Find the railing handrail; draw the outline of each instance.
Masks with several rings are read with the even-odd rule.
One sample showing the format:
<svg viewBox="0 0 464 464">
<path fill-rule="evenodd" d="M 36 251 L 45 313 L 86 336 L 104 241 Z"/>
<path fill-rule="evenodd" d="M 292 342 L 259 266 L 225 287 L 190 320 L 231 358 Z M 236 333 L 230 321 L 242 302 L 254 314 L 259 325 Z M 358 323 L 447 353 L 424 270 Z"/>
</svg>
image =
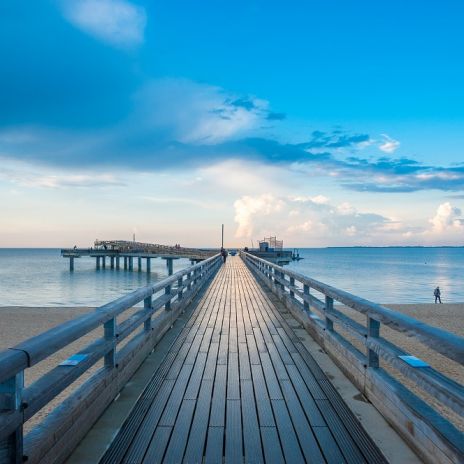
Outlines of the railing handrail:
<svg viewBox="0 0 464 464">
<path fill-rule="evenodd" d="M 186 268 L 154 284 L 137 289 L 117 299 L 98 307 L 92 312 L 78 317 L 22 342 L 12 347 L 0 352 L 0 383 L 7 379 L 12 377 L 21 371 L 36 364 L 120 314 L 146 298 L 159 292 L 180 279 L 218 258 L 219 253 L 209 258 Z"/>
<path fill-rule="evenodd" d="M 370 317 L 400 332 L 406 332 L 415 336 L 424 344 L 443 355 L 461 364 L 464 364 L 464 338 L 436 327 L 431 326 L 417 319 L 403 314 L 386 307 L 323 283 L 314 279 L 294 271 L 285 269 L 282 267 L 243 251 L 241 252 L 250 259 L 267 265 L 286 275 L 295 279 L 359 312 L 366 314 Z"/>
</svg>

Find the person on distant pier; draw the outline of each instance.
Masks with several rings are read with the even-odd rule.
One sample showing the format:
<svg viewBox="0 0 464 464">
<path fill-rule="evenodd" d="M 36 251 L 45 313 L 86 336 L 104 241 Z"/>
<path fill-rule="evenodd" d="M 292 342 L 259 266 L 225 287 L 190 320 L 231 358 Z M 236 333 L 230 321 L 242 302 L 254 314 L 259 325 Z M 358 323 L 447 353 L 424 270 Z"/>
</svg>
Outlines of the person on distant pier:
<svg viewBox="0 0 464 464">
<path fill-rule="evenodd" d="M 438 300 L 440 304 L 442 303 L 441 298 L 441 292 L 438 286 L 437 286 L 434 291 L 435 300 L 435 304 L 436 304 Z"/>
<path fill-rule="evenodd" d="M 223 248 L 221 248 L 221 254 L 223 258 L 223 262 L 224 264 L 226 263 L 227 255 L 228 255 L 227 251 Z"/>
</svg>

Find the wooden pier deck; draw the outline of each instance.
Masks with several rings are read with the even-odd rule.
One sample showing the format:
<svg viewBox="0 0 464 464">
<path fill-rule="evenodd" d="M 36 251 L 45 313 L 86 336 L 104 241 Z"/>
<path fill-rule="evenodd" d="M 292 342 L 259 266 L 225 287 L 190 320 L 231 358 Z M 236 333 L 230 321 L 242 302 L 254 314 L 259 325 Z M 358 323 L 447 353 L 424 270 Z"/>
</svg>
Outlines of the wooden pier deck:
<svg viewBox="0 0 464 464">
<path fill-rule="evenodd" d="M 202 463 L 281 463 L 358 463 L 366 462 L 379 464 L 386 461 L 354 415 L 345 404 L 334 387 L 296 335 L 270 297 L 239 257 L 230 257 L 206 290 L 191 318 L 171 348 L 100 463 Z"/>
</svg>

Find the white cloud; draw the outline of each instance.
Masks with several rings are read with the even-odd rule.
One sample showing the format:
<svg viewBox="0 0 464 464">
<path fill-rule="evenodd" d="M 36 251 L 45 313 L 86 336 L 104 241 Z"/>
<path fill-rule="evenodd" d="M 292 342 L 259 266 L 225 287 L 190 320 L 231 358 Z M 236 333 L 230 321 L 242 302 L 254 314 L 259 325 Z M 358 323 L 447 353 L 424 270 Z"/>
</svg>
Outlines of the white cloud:
<svg viewBox="0 0 464 464">
<path fill-rule="evenodd" d="M 351 206 L 346 204 L 336 205 L 332 204 L 321 195 L 310 197 L 275 196 L 271 194 L 253 196 L 243 196 L 235 202 L 235 220 L 238 226 L 236 234 L 236 238 L 255 238 L 270 234 L 276 234 L 292 244 L 300 244 L 308 246 L 325 246 L 329 244 L 370 244 L 378 237 L 392 232 L 383 228 L 390 223 L 390 219 L 375 213 L 361 213 Z M 324 198 L 322 203 L 313 200 Z"/>
<path fill-rule="evenodd" d="M 396 140 L 385 134 L 381 134 L 381 135 L 384 139 L 380 146 L 379 147 L 380 150 L 386 153 L 392 153 L 396 151 L 399 147 L 400 146 L 400 142 Z"/>
<path fill-rule="evenodd" d="M 247 134 L 260 127 L 263 122 L 268 115 L 268 102 L 254 97 L 245 97 L 228 92 L 220 87 L 199 83 L 186 79 L 165 78 L 153 81 L 138 92 L 135 98 L 135 102 L 138 109 L 135 119 L 146 123 L 148 128 L 159 129 L 163 130 L 163 136 L 179 142 L 191 144 L 213 145 L 233 138 Z"/>
<path fill-rule="evenodd" d="M 253 220 L 256 215 L 263 216 L 268 216 L 272 214 L 281 211 L 284 206 L 284 202 L 270 194 L 264 194 L 256 197 L 248 196 L 244 196 L 234 202 L 235 213 L 235 221 L 239 224 L 235 236 L 239 238 L 253 237 L 251 235 L 255 232 Z"/>
<path fill-rule="evenodd" d="M 144 39 L 144 31 L 146 23 L 146 14 L 144 8 L 133 4 L 126 0 L 62 0 L 64 14 L 67 20 L 78 28 L 95 37 L 116 46 L 125 47 L 130 47 L 138 45 L 142 43 Z"/>
<path fill-rule="evenodd" d="M 59 189 L 62 188 L 99 188 L 115 186 L 118 187 L 126 184 L 114 175 L 109 173 L 95 174 L 71 174 L 64 172 L 50 172 L 46 170 L 36 168 L 33 172 L 30 166 L 19 163 L 14 163 L 10 167 L 7 160 L 3 160 L 5 167 L 0 168 L 0 178 L 22 187 L 33 188 Z"/>
<path fill-rule="evenodd" d="M 449 231 L 464 231 L 464 221 L 461 217 L 462 213 L 460 209 L 452 206 L 450 202 L 446 202 L 438 206 L 435 216 L 428 221 L 432 224 L 432 231 L 437 233 L 441 233 Z"/>
</svg>

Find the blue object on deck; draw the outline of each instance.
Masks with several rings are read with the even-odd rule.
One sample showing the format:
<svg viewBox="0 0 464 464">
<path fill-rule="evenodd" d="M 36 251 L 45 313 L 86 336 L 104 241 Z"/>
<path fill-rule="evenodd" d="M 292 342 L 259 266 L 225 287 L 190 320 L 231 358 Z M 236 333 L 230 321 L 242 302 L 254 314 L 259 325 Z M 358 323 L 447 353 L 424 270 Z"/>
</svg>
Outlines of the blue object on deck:
<svg viewBox="0 0 464 464">
<path fill-rule="evenodd" d="M 398 357 L 408 364 L 413 367 L 429 367 L 431 366 L 424 361 L 414 356 L 410 355 L 400 355 Z"/>
<path fill-rule="evenodd" d="M 78 364 L 82 361 L 88 357 L 88 354 L 76 354 L 60 363 L 60 366 L 74 366 Z"/>
</svg>

